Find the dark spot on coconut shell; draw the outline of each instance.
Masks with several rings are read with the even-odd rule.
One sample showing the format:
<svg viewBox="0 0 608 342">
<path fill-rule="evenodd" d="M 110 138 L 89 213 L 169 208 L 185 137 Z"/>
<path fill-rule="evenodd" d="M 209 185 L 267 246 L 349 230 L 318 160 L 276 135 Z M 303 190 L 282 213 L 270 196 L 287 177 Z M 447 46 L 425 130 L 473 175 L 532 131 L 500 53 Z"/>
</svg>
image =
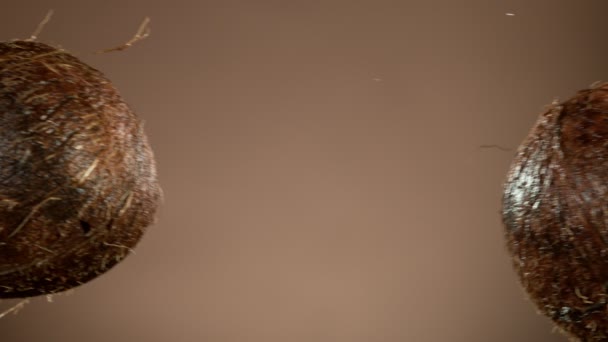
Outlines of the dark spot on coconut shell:
<svg viewBox="0 0 608 342">
<path fill-rule="evenodd" d="M 539 311 L 552 319 L 561 330 L 582 341 L 608 341 L 608 294 L 606 285 L 608 281 L 608 84 L 604 83 L 592 88 L 580 91 L 576 96 L 562 103 L 554 103 L 542 114 L 520 147 L 512 165 L 504 188 L 503 207 L 503 217 L 508 249 L 522 284 Z"/>
<path fill-rule="evenodd" d="M 153 222 L 160 195 L 154 159 L 141 123 L 110 82 L 101 73 L 64 51 L 38 42 L 26 41 L 0 42 L 0 298 L 26 297 L 61 292 L 85 283 L 104 273 L 126 257 L 142 236 L 146 228 Z"/>
<path fill-rule="evenodd" d="M 88 234 L 91 230 L 91 226 L 88 222 L 81 220 L 80 221 L 80 225 L 84 234 Z"/>
</svg>

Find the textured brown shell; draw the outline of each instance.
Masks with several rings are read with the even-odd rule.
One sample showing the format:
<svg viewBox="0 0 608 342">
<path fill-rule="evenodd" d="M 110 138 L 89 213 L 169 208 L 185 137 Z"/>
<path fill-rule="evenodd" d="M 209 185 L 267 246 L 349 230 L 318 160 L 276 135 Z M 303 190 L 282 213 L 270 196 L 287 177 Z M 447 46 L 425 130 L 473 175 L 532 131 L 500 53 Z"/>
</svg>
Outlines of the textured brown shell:
<svg viewBox="0 0 608 342">
<path fill-rule="evenodd" d="M 14 41 L 0 44 L 0 298 L 23 297 L 60 292 L 82 284 L 105 272 L 124 258 L 140 239 L 146 227 L 153 222 L 160 194 L 154 160 L 140 121 L 124 102 L 112 84 L 98 71 L 88 66 L 66 52 L 38 42 Z"/>
<path fill-rule="evenodd" d="M 581 91 L 571 99 L 561 104 L 555 104 L 542 114 L 526 139 L 520 147 L 513 163 L 504 189 L 503 206 L 503 219 L 506 229 L 507 246 L 513 258 L 513 263 L 523 285 L 540 312 L 551 318 L 560 328 L 581 341 L 608 341 L 608 178 L 608 84 L 601 84 L 593 88 Z"/>
</svg>

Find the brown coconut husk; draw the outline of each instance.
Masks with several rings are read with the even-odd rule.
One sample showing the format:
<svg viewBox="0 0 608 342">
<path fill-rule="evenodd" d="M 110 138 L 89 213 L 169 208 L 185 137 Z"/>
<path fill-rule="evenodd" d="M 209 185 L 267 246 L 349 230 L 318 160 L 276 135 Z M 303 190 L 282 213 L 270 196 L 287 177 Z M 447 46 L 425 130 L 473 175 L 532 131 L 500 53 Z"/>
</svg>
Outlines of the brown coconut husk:
<svg viewBox="0 0 608 342">
<path fill-rule="evenodd" d="M 608 87 L 608 83 L 601 83 L 581 91 L 572 98 L 562 103 L 555 102 L 543 113 L 519 149 L 510 170 L 505 187 L 503 201 L 503 219 L 506 229 L 507 246 L 522 284 L 539 311 L 553 320 L 558 327 L 577 341 L 608 341 Z"/>
<path fill-rule="evenodd" d="M 160 191 L 154 159 L 141 122 L 102 73 L 63 50 L 32 40 L 0 43 L 0 298 L 27 297 L 61 292 L 85 283 L 107 271 L 127 256 L 153 221 L 160 197 Z"/>
</svg>

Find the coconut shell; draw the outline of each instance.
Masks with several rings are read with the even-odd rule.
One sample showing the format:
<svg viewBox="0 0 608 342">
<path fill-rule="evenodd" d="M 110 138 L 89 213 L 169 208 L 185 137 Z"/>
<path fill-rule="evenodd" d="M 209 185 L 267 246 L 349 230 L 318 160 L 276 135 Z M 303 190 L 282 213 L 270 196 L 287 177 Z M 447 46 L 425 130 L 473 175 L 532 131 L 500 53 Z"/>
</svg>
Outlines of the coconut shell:
<svg viewBox="0 0 608 342">
<path fill-rule="evenodd" d="M 554 103 L 542 114 L 519 149 L 512 165 L 505 185 L 502 211 L 508 249 L 512 257 L 514 267 L 524 288 L 540 312 L 552 319 L 555 324 L 577 341 L 608 341 L 608 103 L 608 84 L 604 83 L 588 89 L 580 91 L 576 96 L 562 103 Z"/>
<path fill-rule="evenodd" d="M 140 120 L 125 103 L 113 85 L 99 72 L 63 50 L 33 41 L 0 42 L 0 298 L 27 297 L 60 292 L 85 283 L 106 272 L 129 254 L 153 221 L 160 197 L 160 192 L 154 158 Z"/>
</svg>

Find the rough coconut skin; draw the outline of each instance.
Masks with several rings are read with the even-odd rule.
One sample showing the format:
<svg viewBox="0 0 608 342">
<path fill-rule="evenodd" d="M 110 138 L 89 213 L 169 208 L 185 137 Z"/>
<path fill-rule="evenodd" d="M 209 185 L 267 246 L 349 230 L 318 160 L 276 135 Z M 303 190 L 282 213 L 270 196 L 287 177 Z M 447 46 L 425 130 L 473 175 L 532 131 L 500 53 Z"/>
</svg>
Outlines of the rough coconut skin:
<svg viewBox="0 0 608 342">
<path fill-rule="evenodd" d="M 125 103 L 111 83 L 100 73 L 66 52 L 38 42 L 26 41 L 0 42 L 0 298 L 26 297 L 61 292 L 82 284 L 102 274 L 126 257 L 140 239 L 147 226 L 153 222 L 160 195 L 154 159 L 140 121 Z"/>
<path fill-rule="evenodd" d="M 515 268 L 525 289 L 540 312 L 549 317 L 576 341 L 608 341 L 608 177 L 608 84 L 604 83 L 592 88 L 581 91 L 571 99 L 560 104 L 555 103 L 543 113 L 519 149 L 510 170 L 504 190 L 503 205 L 503 219 L 506 230 L 507 245 Z"/>
</svg>

